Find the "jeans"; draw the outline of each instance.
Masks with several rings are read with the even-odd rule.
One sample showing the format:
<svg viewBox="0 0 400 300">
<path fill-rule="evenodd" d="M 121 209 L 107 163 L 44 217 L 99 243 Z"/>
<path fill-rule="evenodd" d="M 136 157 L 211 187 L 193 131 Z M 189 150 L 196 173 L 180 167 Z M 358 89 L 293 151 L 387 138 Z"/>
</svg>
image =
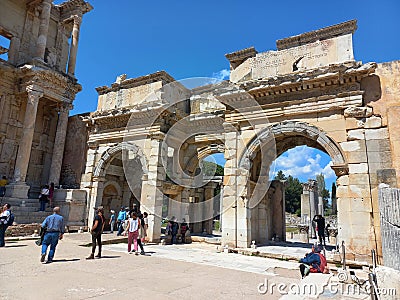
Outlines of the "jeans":
<svg viewBox="0 0 400 300">
<path fill-rule="evenodd" d="M 1 186 L 0 189 L 0 197 L 3 197 L 5 195 L 6 189 L 4 186 Z"/>
<path fill-rule="evenodd" d="M 118 227 L 118 231 L 117 235 L 121 235 L 123 231 L 123 225 L 124 221 L 119 220 L 117 221 Z"/>
<path fill-rule="evenodd" d="M 5 233 L 8 226 L 4 224 L 1 224 L 0 227 L 0 247 L 4 247 L 5 245 Z"/>
<path fill-rule="evenodd" d="M 45 211 L 46 205 L 46 201 L 40 200 L 40 207 L 39 211 Z"/>
<path fill-rule="evenodd" d="M 115 221 L 111 221 L 110 225 L 111 227 L 111 233 L 113 233 L 114 229 Z"/>
<path fill-rule="evenodd" d="M 94 254 L 96 249 L 96 244 L 98 244 L 98 253 L 100 257 L 101 255 L 102 245 L 101 236 L 101 232 L 93 232 L 92 235 L 92 254 Z"/>
<path fill-rule="evenodd" d="M 131 248 L 132 242 L 133 240 L 134 245 L 134 249 L 136 253 L 138 250 L 138 245 L 137 241 L 138 237 L 138 231 L 133 231 L 135 232 L 128 232 L 128 252 L 131 252 Z"/>
<path fill-rule="evenodd" d="M 43 239 L 41 255 L 46 254 L 48 246 L 50 245 L 50 250 L 48 256 L 48 261 L 52 261 L 55 253 L 56 247 L 57 246 L 60 235 L 60 233 L 58 232 L 46 232 Z"/>
</svg>

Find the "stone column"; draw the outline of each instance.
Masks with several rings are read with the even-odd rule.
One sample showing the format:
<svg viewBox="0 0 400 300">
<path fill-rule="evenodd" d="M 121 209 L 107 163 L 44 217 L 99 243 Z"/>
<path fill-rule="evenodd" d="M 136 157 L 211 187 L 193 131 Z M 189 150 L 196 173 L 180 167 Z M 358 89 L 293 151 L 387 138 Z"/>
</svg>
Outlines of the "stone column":
<svg viewBox="0 0 400 300">
<path fill-rule="evenodd" d="M 52 2 L 52 0 L 43 0 L 42 5 L 42 10 L 40 16 L 40 20 L 39 31 L 37 40 L 36 45 L 35 57 L 44 60 L 45 50 L 46 49 L 48 30 L 50 17 Z"/>
<path fill-rule="evenodd" d="M 8 54 L 9 62 L 13 64 L 17 64 L 19 48 L 20 48 L 20 40 L 19 38 L 14 36 L 14 37 L 11 38 L 10 43 L 10 49 Z"/>
<path fill-rule="evenodd" d="M 88 227 L 91 228 L 93 224 L 94 216 L 95 218 L 94 208 L 95 208 L 101 205 L 102 201 L 104 186 L 105 178 L 103 177 L 94 177 L 93 180 L 93 184 L 90 193 L 88 212 Z"/>
<path fill-rule="evenodd" d="M 214 191 L 216 187 L 216 183 L 212 182 L 209 182 L 204 188 L 204 201 L 202 206 L 203 208 L 203 213 L 202 218 L 204 223 L 203 227 L 203 231 L 205 229 L 207 233 L 208 234 L 212 234 L 213 228 L 214 206 Z"/>
<path fill-rule="evenodd" d="M 43 95 L 43 92 L 35 90 L 32 86 L 27 86 L 28 97 L 23 126 L 23 132 L 19 146 L 18 151 L 17 157 L 14 170 L 14 181 L 7 190 L 7 194 L 11 197 L 22 198 L 27 198 L 27 193 L 30 187 L 25 183 L 28 167 L 31 151 L 36 119 L 36 117 L 39 100 Z"/>
<path fill-rule="evenodd" d="M 53 149 L 52 161 L 50 169 L 49 182 L 53 182 L 57 186 L 59 183 L 61 169 L 63 157 L 65 141 L 66 133 L 67 132 L 68 118 L 70 108 L 70 104 L 64 104 L 59 107 L 59 114 L 56 133 Z"/>
<path fill-rule="evenodd" d="M 149 212 L 148 220 L 149 224 L 147 235 L 151 242 L 159 242 L 161 233 L 161 220 L 163 200 L 162 184 L 165 178 L 165 171 L 163 167 L 161 157 L 166 155 L 166 149 L 163 149 L 162 142 L 165 134 L 158 132 L 151 137 L 149 154 L 148 159 L 148 174 L 144 175 L 142 180 L 141 203 L 142 211 L 146 211 Z"/>
<path fill-rule="evenodd" d="M 80 26 L 82 18 L 81 16 L 77 15 L 73 16 L 74 21 L 73 26 L 71 43 L 70 48 L 70 53 L 68 65 L 68 74 L 72 76 L 74 76 L 76 63 L 76 59 L 78 46 L 79 36 Z"/>
</svg>

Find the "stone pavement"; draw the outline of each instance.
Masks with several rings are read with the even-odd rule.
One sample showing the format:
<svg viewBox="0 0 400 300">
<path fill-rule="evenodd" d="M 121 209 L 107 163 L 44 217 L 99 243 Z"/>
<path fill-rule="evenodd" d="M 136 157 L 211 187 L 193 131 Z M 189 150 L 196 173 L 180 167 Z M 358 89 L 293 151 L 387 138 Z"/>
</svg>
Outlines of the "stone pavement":
<svg viewBox="0 0 400 300">
<path fill-rule="evenodd" d="M 126 253 L 127 247 L 126 243 L 105 245 L 103 253 L 104 258 L 88 261 L 84 259 L 90 252 L 90 247 L 81 246 L 91 242 L 89 233 L 79 234 L 66 234 L 57 249 L 54 264 L 43 264 L 39 262 L 40 248 L 35 245 L 33 240 L 7 241 L 7 248 L 0 248 L 0 270 L 2 277 L 0 284 L 0 299 L 114 299 L 142 297 L 148 299 L 175 299 L 179 298 L 194 299 L 229 299 L 234 297 L 238 299 L 279 299 L 284 295 L 276 288 L 280 284 L 287 288 L 291 285 L 300 285 L 305 281 L 300 279 L 296 263 L 258 257 L 245 256 L 231 253 L 217 253 L 215 245 L 195 243 L 187 245 L 175 245 L 171 246 L 153 245 L 146 245 L 147 256 L 137 256 Z M 330 275 L 315 274 L 307 278 L 321 287 L 329 281 Z M 352 299 L 352 297 L 341 298 L 337 295 L 325 293 L 311 298 Z M 114 239 L 115 235 L 104 234 L 106 240 Z M 310 297 L 302 295 L 299 299 L 307 299 Z M 288 299 L 295 299 L 292 294 Z"/>
</svg>

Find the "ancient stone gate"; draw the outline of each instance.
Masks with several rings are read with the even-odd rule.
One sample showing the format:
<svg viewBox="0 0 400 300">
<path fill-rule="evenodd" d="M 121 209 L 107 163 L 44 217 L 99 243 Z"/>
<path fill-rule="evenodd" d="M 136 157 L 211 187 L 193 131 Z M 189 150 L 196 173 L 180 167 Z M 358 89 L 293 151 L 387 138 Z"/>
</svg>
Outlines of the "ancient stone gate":
<svg viewBox="0 0 400 300">
<path fill-rule="evenodd" d="M 78 156 L 68 142 L 73 142 L 77 132 L 87 132 L 89 149 L 83 163 L 86 167 L 79 185 L 88 192 L 89 225 L 91 220 L 90 208 L 102 203 L 102 189 L 109 184 L 119 185 L 123 205 L 129 205 L 128 199 L 133 195 L 150 214 L 150 238 L 155 241 L 159 239 L 163 204 L 170 202 L 168 215 L 187 219 L 195 230 L 211 232 L 217 198 L 214 191 L 220 183 L 202 176 L 202 159 L 209 154 L 224 151 L 226 162 L 224 171 L 222 203 L 217 213 L 222 215 L 222 242 L 233 247 L 249 247 L 251 241 L 265 242 L 275 235 L 284 235 L 284 204 L 275 202 L 284 191 L 279 183 L 274 183 L 268 193 L 270 163 L 287 150 L 300 145 L 307 145 L 327 153 L 332 158 L 332 168 L 337 176 L 338 239 L 345 241 L 349 258 L 364 259 L 374 248 L 381 256 L 381 245 L 377 188 L 383 174 L 392 174 L 392 184 L 396 187 L 400 173 L 398 116 L 400 111 L 398 76 L 400 72 L 400 62 L 364 64 L 355 60 L 353 54 L 352 35 L 356 29 L 356 21 L 351 21 L 277 41 L 277 50 L 259 53 L 252 47 L 226 55 L 231 67 L 230 81 L 218 83 L 209 82 L 202 86 L 177 82 L 164 71 L 128 80 L 123 74 L 109 87 L 98 87 L 99 99 L 97 112 L 69 119 L 74 131 L 68 132 L 66 159 Z M 79 178 L 81 170 L 71 167 L 69 171 Z"/>
</svg>

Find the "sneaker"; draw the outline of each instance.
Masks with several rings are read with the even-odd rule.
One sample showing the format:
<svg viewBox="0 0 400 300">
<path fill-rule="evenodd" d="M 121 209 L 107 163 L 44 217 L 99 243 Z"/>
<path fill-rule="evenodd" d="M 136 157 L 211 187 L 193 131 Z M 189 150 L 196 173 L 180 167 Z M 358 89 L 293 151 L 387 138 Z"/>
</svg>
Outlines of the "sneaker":
<svg viewBox="0 0 400 300">
<path fill-rule="evenodd" d="M 42 263 L 46 260 L 45 259 L 46 254 L 42 254 L 40 259 L 40 263 L 41 261 Z"/>
<path fill-rule="evenodd" d="M 101 258 L 101 254 L 96 255 L 95 257 L 100 259 Z"/>
<path fill-rule="evenodd" d="M 141 255 L 145 255 L 145 252 L 143 251 L 140 252 Z"/>
<path fill-rule="evenodd" d="M 86 258 L 87 260 L 94 259 L 94 254 L 91 254 L 90 256 Z"/>
<path fill-rule="evenodd" d="M 49 264 L 53 262 L 53 260 L 47 260 L 46 264 Z"/>
<path fill-rule="evenodd" d="M 135 255 L 139 255 L 139 252 L 137 251 L 136 250 Z"/>
</svg>

